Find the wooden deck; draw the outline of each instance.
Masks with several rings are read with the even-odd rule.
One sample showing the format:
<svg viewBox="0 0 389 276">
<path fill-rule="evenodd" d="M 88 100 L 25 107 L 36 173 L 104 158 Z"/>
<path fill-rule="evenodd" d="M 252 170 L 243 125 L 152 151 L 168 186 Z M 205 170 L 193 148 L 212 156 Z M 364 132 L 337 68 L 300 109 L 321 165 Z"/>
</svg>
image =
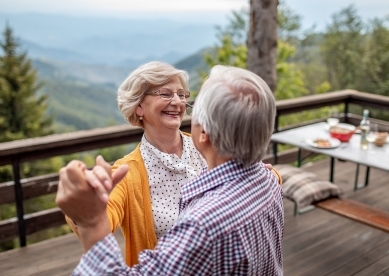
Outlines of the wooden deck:
<svg viewBox="0 0 389 276">
<path fill-rule="evenodd" d="M 310 210 L 298 216 L 293 216 L 293 204 L 285 199 L 285 230 L 283 247 L 284 261 L 284 275 L 289 276 L 312 275 L 316 276 L 325 275 L 356 275 L 360 276 L 389 275 L 389 233 L 376 229 L 320 209 Z M 73 234 L 49 240 L 18 249 L 0 253 L 0 275 L 69 275 L 77 264 L 82 253 L 81 244 Z M 389 212 L 389 172 L 372 169 L 370 173 L 370 183 L 368 187 L 355 191 L 353 190 L 356 164 L 336 161 L 335 170 L 335 181 L 345 192 L 344 197 L 348 197 Z M 304 166 L 305 169 L 314 172 L 324 179 L 329 179 L 329 160 L 323 160 L 311 166 Z M 360 182 L 364 182 L 364 170 L 362 167 L 360 177 Z M 122 244 L 124 243 L 119 232 L 117 236 Z"/>
</svg>

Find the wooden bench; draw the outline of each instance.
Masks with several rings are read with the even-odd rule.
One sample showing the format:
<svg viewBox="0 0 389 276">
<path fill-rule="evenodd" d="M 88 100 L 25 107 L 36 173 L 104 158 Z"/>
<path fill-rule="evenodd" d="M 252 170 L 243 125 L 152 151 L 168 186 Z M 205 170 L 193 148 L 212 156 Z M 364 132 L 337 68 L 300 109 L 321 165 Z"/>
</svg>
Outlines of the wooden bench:
<svg viewBox="0 0 389 276">
<path fill-rule="evenodd" d="M 317 207 L 351 219 L 365 224 L 379 229 L 384 231 L 389 232 L 389 213 L 370 206 L 351 199 L 343 198 L 330 198 L 313 204 Z"/>
</svg>

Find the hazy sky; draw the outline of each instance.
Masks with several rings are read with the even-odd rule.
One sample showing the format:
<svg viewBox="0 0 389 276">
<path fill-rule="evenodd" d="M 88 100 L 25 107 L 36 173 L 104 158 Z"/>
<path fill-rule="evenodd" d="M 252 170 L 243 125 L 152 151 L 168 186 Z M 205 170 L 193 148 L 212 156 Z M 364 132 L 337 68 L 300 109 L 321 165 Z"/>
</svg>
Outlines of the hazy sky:
<svg viewBox="0 0 389 276">
<path fill-rule="evenodd" d="M 51 13 L 58 13 L 82 15 L 93 15 L 113 17 L 167 17 L 180 19 L 184 18 L 189 19 L 204 20 L 208 22 L 222 23 L 222 21 L 231 10 L 237 10 L 248 5 L 249 0 L 63 0 L 59 1 L 51 0 L 0 0 L 0 12 L 6 12 L 19 13 L 28 12 Z M 304 27 L 309 27 L 316 23 L 317 29 L 322 29 L 330 20 L 332 14 L 351 4 L 355 5 L 360 15 L 365 19 L 389 15 L 389 0 L 284 0 L 288 6 L 301 16 Z M 207 15 L 200 18 L 199 11 L 208 11 Z M 191 16 L 187 15 L 191 12 Z"/>
</svg>

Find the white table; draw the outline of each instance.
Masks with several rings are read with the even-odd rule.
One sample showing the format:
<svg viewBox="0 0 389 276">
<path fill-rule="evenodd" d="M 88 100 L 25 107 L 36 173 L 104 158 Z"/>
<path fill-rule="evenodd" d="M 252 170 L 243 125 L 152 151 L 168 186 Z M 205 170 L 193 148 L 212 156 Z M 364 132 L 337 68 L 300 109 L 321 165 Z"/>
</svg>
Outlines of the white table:
<svg viewBox="0 0 389 276">
<path fill-rule="evenodd" d="M 330 181 L 333 182 L 334 162 L 334 158 L 354 162 L 358 164 L 356 173 L 358 176 L 359 170 L 359 164 L 367 166 L 365 186 L 368 184 L 369 170 L 370 167 L 389 171 L 389 143 L 387 143 L 382 147 L 378 147 L 371 143 L 369 145 L 369 149 L 365 151 L 360 149 L 360 134 L 354 134 L 348 143 L 342 143 L 338 148 L 328 149 L 316 148 L 311 146 L 306 143 L 306 139 L 329 138 L 328 126 L 326 122 L 321 122 L 275 133 L 271 137 L 272 142 L 287 144 L 295 146 L 299 148 L 299 155 L 298 160 L 300 163 L 300 157 L 301 149 L 303 149 L 327 155 L 331 157 L 330 176 Z M 357 184 L 356 182 L 355 188 L 357 188 Z"/>
</svg>

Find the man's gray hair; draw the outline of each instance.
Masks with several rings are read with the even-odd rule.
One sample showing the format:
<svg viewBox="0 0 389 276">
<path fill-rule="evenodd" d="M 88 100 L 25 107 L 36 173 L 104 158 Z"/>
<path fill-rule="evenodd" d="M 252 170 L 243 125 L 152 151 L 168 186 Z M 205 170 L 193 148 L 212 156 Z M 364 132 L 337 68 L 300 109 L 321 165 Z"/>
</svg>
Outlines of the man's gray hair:
<svg viewBox="0 0 389 276">
<path fill-rule="evenodd" d="M 168 82 L 174 76 L 178 76 L 184 89 L 188 91 L 188 81 L 189 79 L 187 71 L 180 70 L 169 64 L 157 61 L 153 61 L 145 64 L 139 67 L 130 74 L 121 85 L 118 90 L 118 95 L 117 100 L 119 109 L 126 120 L 134 126 L 143 126 L 135 112 L 137 106 L 142 102 L 145 92 L 154 87 L 162 85 Z"/>
<path fill-rule="evenodd" d="M 234 158 L 240 163 L 247 166 L 261 160 L 264 156 L 274 129 L 274 123 L 276 112 L 276 108 L 274 96 L 269 87 L 261 77 L 249 71 L 239 68 L 218 65 L 213 67 L 208 78 L 204 83 L 196 99 L 192 117 L 192 123 L 201 125 L 210 138 L 212 144 L 220 155 Z"/>
</svg>

